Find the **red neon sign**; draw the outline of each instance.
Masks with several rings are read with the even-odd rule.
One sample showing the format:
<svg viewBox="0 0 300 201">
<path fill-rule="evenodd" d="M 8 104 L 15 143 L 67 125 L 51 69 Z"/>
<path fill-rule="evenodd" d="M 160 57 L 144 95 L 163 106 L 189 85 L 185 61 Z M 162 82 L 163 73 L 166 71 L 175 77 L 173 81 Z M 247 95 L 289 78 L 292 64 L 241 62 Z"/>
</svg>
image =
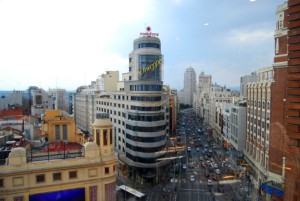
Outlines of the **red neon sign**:
<svg viewBox="0 0 300 201">
<path fill-rule="evenodd" d="M 147 32 L 141 32 L 140 35 L 145 36 L 159 36 L 159 34 L 157 33 L 152 33 L 151 31 L 151 27 L 149 26 L 147 26 L 146 29 Z"/>
</svg>

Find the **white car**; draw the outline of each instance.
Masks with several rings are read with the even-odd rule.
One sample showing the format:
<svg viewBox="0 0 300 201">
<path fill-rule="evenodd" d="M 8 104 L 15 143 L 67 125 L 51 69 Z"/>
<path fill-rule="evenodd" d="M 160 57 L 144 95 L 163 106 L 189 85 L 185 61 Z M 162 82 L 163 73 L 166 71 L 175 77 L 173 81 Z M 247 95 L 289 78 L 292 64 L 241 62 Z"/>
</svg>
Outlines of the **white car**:
<svg viewBox="0 0 300 201">
<path fill-rule="evenodd" d="M 182 167 L 182 169 L 187 169 L 187 168 L 186 164 L 183 164 Z"/>
<path fill-rule="evenodd" d="M 195 182 L 195 176 L 193 175 L 190 176 L 190 181 Z"/>
<path fill-rule="evenodd" d="M 207 182 L 207 185 L 210 186 L 212 185 L 212 180 L 209 179 Z"/>
<path fill-rule="evenodd" d="M 178 179 L 176 179 L 172 178 L 170 181 L 171 183 L 175 182 L 176 184 L 178 181 Z"/>
<path fill-rule="evenodd" d="M 191 152 L 189 151 L 191 151 L 191 147 L 187 147 L 187 151 Z"/>
<path fill-rule="evenodd" d="M 217 169 L 215 170 L 216 174 L 220 174 L 220 169 Z"/>
</svg>

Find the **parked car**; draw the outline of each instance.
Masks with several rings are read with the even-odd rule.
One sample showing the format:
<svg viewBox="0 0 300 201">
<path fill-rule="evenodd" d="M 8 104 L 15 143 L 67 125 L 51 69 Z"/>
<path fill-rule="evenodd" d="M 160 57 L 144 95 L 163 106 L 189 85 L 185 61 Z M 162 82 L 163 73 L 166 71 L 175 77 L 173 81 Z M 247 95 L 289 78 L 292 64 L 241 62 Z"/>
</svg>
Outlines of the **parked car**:
<svg viewBox="0 0 300 201">
<path fill-rule="evenodd" d="M 217 169 L 215 170 L 216 174 L 220 174 L 220 172 L 221 174 L 220 169 Z"/>
<path fill-rule="evenodd" d="M 182 169 L 187 169 L 187 168 L 186 164 L 183 164 L 182 167 Z"/>
<path fill-rule="evenodd" d="M 190 176 L 190 181 L 195 182 L 195 176 L 193 175 Z"/>
<path fill-rule="evenodd" d="M 212 184 L 212 180 L 208 179 L 207 184 L 209 186 L 213 185 Z"/>
</svg>

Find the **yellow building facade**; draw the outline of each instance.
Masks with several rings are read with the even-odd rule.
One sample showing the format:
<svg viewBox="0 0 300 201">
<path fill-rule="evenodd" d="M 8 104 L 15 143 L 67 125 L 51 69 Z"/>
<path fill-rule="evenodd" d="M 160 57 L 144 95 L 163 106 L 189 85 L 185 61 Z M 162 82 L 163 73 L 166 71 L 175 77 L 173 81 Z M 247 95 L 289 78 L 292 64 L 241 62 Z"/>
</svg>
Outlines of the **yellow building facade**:
<svg viewBox="0 0 300 201">
<path fill-rule="evenodd" d="M 55 200 L 60 201 L 64 200 L 81 201 L 116 201 L 116 160 L 113 149 L 112 125 L 105 115 L 100 119 L 96 119 L 93 125 L 93 136 L 94 142 L 86 142 L 78 148 L 78 144 L 74 147 L 69 144 L 65 144 L 65 150 L 51 150 L 47 148 L 49 144 L 42 149 L 36 149 L 30 145 L 27 149 L 23 147 L 13 148 L 4 165 L 0 165 L 0 201 L 34 201 Z M 68 124 L 62 117 L 62 122 L 58 121 L 54 111 L 52 114 L 56 117 L 51 120 L 50 115 L 44 119 L 44 123 L 49 122 L 47 126 L 48 139 L 58 140 L 53 137 L 55 131 L 55 126 L 60 125 Z M 71 142 L 72 136 L 68 134 L 67 143 Z M 67 131 L 74 131 L 72 128 Z M 72 142 L 73 145 L 77 142 Z"/>
</svg>

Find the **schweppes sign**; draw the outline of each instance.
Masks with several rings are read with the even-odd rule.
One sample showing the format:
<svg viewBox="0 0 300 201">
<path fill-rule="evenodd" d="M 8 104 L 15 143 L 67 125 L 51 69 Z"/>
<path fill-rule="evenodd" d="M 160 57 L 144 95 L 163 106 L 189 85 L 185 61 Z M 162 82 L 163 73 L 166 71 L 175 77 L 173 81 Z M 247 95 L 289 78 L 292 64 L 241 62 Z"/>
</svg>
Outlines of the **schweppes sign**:
<svg viewBox="0 0 300 201">
<path fill-rule="evenodd" d="M 163 63 L 163 59 L 161 56 L 159 59 L 150 64 L 144 68 L 139 70 L 139 76 L 140 76 L 144 73 L 157 69 L 160 65 L 161 64 Z"/>
</svg>

